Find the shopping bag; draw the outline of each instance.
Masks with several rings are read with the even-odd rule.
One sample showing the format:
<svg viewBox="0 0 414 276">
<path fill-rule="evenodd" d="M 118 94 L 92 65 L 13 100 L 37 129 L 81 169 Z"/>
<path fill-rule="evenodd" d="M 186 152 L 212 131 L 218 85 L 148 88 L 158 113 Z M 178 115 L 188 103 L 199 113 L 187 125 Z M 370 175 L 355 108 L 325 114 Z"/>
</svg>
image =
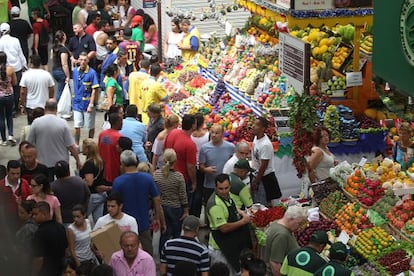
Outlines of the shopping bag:
<svg viewBox="0 0 414 276">
<path fill-rule="evenodd" d="M 72 98 L 71 91 L 69 85 L 70 84 L 65 84 L 65 86 L 62 92 L 62 94 L 57 106 L 57 114 L 62 118 L 67 119 L 71 118 L 72 114 L 71 108 L 72 106 Z"/>
<path fill-rule="evenodd" d="M 105 91 L 101 91 L 99 95 L 98 103 L 97 105 L 97 109 L 101 111 L 108 111 L 110 107 L 112 104 L 109 100 Z"/>
</svg>

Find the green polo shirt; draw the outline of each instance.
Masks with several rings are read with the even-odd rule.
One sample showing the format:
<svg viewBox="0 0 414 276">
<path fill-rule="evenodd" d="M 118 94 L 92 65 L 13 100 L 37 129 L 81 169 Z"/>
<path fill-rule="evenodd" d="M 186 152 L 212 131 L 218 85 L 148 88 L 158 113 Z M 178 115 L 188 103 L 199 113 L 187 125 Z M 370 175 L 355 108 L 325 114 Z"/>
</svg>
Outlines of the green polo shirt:
<svg viewBox="0 0 414 276">
<path fill-rule="evenodd" d="M 285 258 L 289 252 L 295 249 L 300 248 L 295 238 L 291 232 L 284 226 L 275 221 L 271 223 L 267 231 L 266 245 L 265 250 L 265 262 L 268 263 L 271 261 L 282 264 Z"/>
<path fill-rule="evenodd" d="M 207 213 L 211 230 L 217 230 L 223 225 L 227 223 L 229 215 L 227 207 L 231 205 L 229 201 L 221 200 L 214 192 L 208 200 L 206 206 Z M 214 249 L 219 250 L 219 247 L 215 241 L 211 232 L 210 234 L 209 241 L 209 245 Z"/>
<path fill-rule="evenodd" d="M 245 183 L 243 183 L 239 176 L 233 173 L 229 174 L 230 180 L 230 185 L 231 183 L 230 194 L 231 198 L 234 200 L 235 204 L 238 209 L 247 208 L 251 207 L 253 203 L 251 195 L 249 189 Z"/>
<path fill-rule="evenodd" d="M 281 267 L 280 272 L 282 275 L 297 276 L 310 276 L 314 274 L 318 269 L 326 264 L 326 262 L 313 248 L 309 247 L 304 247 L 302 248 L 296 249 L 290 252 L 285 258 Z"/>
</svg>

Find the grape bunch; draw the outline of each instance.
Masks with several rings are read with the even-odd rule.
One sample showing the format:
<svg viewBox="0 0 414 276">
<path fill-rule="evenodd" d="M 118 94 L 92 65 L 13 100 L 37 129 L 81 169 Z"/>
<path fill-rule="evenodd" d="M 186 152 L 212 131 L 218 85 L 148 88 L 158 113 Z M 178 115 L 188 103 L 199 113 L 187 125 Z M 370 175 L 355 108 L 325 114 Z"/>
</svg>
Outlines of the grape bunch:
<svg viewBox="0 0 414 276">
<path fill-rule="evenodd" d="M 215 105 L 223 94 L 227 92 L 227 90 L 224 81 L 221 79 L 219 79 L 214 90 L 214 92 L 210 95 L 209 104 L 213 106 Z"/>
</svg>

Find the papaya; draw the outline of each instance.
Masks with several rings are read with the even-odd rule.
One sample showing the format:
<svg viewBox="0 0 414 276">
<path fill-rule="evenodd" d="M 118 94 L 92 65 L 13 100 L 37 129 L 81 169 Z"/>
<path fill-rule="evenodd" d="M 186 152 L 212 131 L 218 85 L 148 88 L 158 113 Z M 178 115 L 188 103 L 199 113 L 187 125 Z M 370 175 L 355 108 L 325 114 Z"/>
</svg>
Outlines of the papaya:
<svg viewBox="0 0 414 276">
<path fill-rule="evenodd" d="M 377 110 L 370 108 L 368 110 L 367 108 L 364 112 L 365 115 L 370 118 L 375 119 L 377 118 Z"/>
</svg>

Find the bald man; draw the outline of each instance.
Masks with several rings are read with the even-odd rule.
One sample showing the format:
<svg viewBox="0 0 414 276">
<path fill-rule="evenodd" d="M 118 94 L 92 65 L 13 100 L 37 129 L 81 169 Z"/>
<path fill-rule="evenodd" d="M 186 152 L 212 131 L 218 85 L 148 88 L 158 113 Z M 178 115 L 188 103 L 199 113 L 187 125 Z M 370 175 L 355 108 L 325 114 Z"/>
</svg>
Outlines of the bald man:
<svg viewBox="0 0 414 276">
<path fill-rule="evenodd" d="M 214 191 L 215 185 L 215 177 L 222 173 L 225 163 L 231 158 L 235 151 L 235 146 L 231 143 L 224 141 L 224 128 L 220 125 L 216 124 L 211 127 L 210 132 L 210 141 L 202 146 L 200 150 L 199 161 L 200 170 L 205 173 L 205 177 L 203 185 L 203 197 L 205 203 Z"/>
<path fill-rule="evenodd" d="M 55 99 L 50 99 L 46 102 L 45 109 L 45 115 L 36 119 L 31 126 L 28 141 L 36 146 L 38 153 L 38 157 L 39 161 L 47 166 L 49 171 L 49 177 L 50 181 L 54 181 L 54 167 L 57 161 L 63 160 L 69 163 L 69 151 L 75 159 L 78 169 L 82 165 L 79 158 L 78 148 L 76 146 L 74 138 L 66 120 L 62 119 L 57 116 L 57 103 Z"/>
<path fill-rule="evenodd" d="M 243 159 L 247 159 L 250 153 L 250 148 L 248 143 L 243 141 L 241 141 L 236 144 L 235 149 L 236 152 L 234 154 L 225 164 L 223 169 L 223 173 L 228 174 L 232 173 L 233 171 L 234 166 L 237 162 L 238 160 Z M 247 177 L 241 180 L 247 185 L 250 185 L 250 177 Z"/>
</svg>

